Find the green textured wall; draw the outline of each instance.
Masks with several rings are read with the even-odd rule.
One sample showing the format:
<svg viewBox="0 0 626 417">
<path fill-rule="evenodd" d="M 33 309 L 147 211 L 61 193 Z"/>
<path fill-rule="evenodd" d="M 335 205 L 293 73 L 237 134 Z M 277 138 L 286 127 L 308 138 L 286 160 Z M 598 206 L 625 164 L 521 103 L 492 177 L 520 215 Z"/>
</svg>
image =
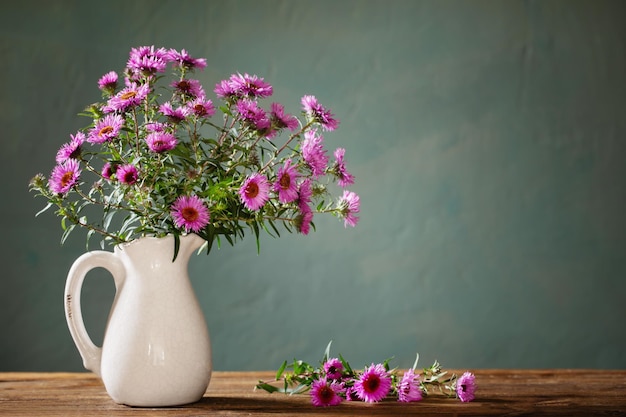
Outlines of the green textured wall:
<svg viewBox="0 0 626 417">
<path fill-rule="evenodd" d="M 83 106 L 100 98 L 95 82 L 105 71 L 122 69 L 131 47 L 150 45 L 187 49 L 192 55 L 207 57 L 209 66 L 199 77 L 208 89 L 235 71 L 259 74 L 274 86 L 276 99 L 297 113 L 302 94 L 314 94 L 341 119 L 340 129 L 325 136 L 329 147 L 344 146 L 362 203 L 360 226 L 347 230 L 335 218 L 318 218 L 316 232 L 307 237 L 286 234 L 278 241 L 264 235 L 260 257 L 252 240 L 192 259 L 191 275 L 210 327 L 217 370 L 271 369 L 294 356 L 316 362 L 328 341 L 357 367 L 394 356 L 398 366 L 409 366 L 418 350 L 425 365 L 437 358 L 447 367 L 579 367 L 626 368 L 625 296 L 626 292 L 626 1 L 40 1 L 24 0 L 0 5 L 0 62 L 1 190 L 0 370 L 82 370 L 81 361 L 65 325 L 62 296 L 67 270 L 84 249 L 84 234 L 77 233 L 61 247 L 59 221 L 51 214 L 33 218 L 44 202 L 28 193 L 27 182 L 36 172 L 51 170 L 57 148 L 86 121 L 76 116 Z M 88 329 L 100 341 L 114 285 L 104 272 L 90 273 L 84 292 Z"/>
</svg>

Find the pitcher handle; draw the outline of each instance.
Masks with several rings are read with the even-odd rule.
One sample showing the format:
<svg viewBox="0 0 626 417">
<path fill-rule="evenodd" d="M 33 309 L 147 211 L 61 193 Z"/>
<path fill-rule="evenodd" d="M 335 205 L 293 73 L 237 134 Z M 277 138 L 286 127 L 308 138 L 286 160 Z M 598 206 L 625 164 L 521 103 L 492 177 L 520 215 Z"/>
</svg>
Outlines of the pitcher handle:
<svg viewBox="0 0 626 417">
<path fill-rule="evenodd" d="M 82 315 L 80 298 L 82 286 L 87 273 L 94 268 L 101 267 L 109 271 L 112 275 L 115 283 L 116 293 L 119 289 L 125 276 L 124 267 L 122 263 L 114 253 L 106 251 L 96 250 L 84 254 L 75 260 L 68 273 L 65 289 L 65 316 L 73 340 L 83 360 L 84 367 L 101 377 L 100 369 L 102 352 L 102 348 L 95 345 L 87 333 Z"/>
</svg>

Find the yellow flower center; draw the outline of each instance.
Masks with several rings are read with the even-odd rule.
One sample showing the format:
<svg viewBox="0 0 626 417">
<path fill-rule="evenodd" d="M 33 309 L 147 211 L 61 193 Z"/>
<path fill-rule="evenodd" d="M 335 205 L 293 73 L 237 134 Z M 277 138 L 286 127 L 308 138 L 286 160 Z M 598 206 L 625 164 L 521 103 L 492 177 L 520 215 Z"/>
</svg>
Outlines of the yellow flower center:
<svg viewBox="0 0 626 417">
<path fill-rule="evenodd" d="M 65 187 L 71 183 L 73 178 L 73 172 L 69 171 L 66 171 L 61 178 L 61 183 L 62 187 Z"/>
<path fill-rule="evenodd" d="M 120 98 L 124 100 L 127 100 L 136 96 L 136 92 L 134 91 L 129 91 L 120 95 Z"/>
<path fill-rule="evenodd" d="M 99 135 L 102 136 L 110 133 L 113 131 L 113 127 L 111 126 L 105 126 L 99 131 Z"/>
</svg>

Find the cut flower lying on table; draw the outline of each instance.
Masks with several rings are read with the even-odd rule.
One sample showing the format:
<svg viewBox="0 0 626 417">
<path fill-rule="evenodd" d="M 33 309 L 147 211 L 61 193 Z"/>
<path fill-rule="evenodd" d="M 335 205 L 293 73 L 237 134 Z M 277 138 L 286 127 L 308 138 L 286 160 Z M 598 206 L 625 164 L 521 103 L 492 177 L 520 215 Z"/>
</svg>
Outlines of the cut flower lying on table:
<svg viewBox="0 0 626 417">
<path fill-rule="evenodd" d="M 425 396 L 437 393 L 456 398 L 463 402 L 469 402 L 475 399 L 476 382 L 474 373 L 464 372 L 460 377 L 455 374 L 448 374 L 436 360 L 432 366 L 423 369 L 421 373 L 416 371 L 419 355 L 411 368 L 401 374 L 398 370 L 389 368 L 389 360 L 365 367 L 361 370 L 355 370 L 340 354 L 338 358 L 330 356 L 330 342 L 319 366 L 315 367 L 301 360 L 296 360 L 290 365 L 286 360 L 278 370 L 274 381 L 260 381 L 255 387 L 271 393 L 300 394 L 309 392 L 312 404 L 321 407 L 338 405 L 344 401 L 361 401 L 372 403 L 388 398 L 395 399 L 400 402 L 412 402 L 421 401 Z M 289 368 L 292 372 L 284 372 Z"/>
<path fill-rule="evenodd" d="M 104 74 L 97 83 L 104 101 L 88 106 L 82 114 L 92 119 L 90 124 L 73 135 L 56 153 L 56 164 L 48 178 L 40 173 L 30 181 L 30 188 L 49 202 L 40 213 L 53 206 L 62 220 L 62 243 L 76 226 L 87 228 L 87 246 L 92 235 L 101 234 L 101 247 L 107 242 L 115 245 L 145 236 L 161 237 L 171 233 L 177 238 L 184 233 L 196 233 L 207 241 L 207 254 L 215 239 L 219 244 L 221 236 L 232 244 L 248 230 L 255 234 L 258 248 L 260 229 L 279 237 L 278 225 L 305 235 L 314 227 L 314 213 L 329 213 L 342 219 L 345 226 L 357 226 L 360 201 L 358 195 L 344 188 L 354 184 L 354 177 L 346 168 L 344 148 L 336 147 L 332 160 L 325 146 L 323 133 L 338 129 L 339 120 L 312 95 L 305 95 L 300 99 L 301 118 L 286 112 L 282 104 L 273 102 L 263 109 L 261 101 L 273 95 L 273 87 L 258 76 L 237 73 L 216 84 L 213 90 L 220 104 L 214 103 L 198 80 L 189 75 L 206 67 L 206 58 L 192 58 L 187 51 L 144 46 L 131 49 L 121 82 L 115 71 Z M 340 198 L 331 199 L 330 184 L 340 187 Z M 170 79 L 164 74 L 169 68 L 172 74 Z"/>
</svg>

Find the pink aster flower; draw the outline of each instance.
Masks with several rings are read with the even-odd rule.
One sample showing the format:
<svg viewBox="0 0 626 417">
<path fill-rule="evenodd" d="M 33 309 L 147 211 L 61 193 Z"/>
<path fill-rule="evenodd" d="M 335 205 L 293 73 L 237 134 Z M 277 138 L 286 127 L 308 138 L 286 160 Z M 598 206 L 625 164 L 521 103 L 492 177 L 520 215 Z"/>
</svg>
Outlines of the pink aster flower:
<svg viewBox="0 0 626 417">
<path fill-rule="evenodd" d="M 345 187 L 354 184 L 354 176 L 347 171 L 344 160 L 345 150 L 344 148 L 337 148 L 334 153 L 335 159 L 335 163 L 332 170 L 333 174 L 338 178 L 338 186 Z"/>
<path fill-rule="evenodd" d="M 147 96 L 150 92 L 150 88 L 149 84 L 144 84 L 140 85 L 133 83 L 131 83 L 108 100 L 107 104 L 103 110 L 107 112 L 118 111 L 125 111 L 131 107 L 139 105 Z"/>
<path fill-rule="evenodd" d="M 404 374 L 397 388 L 398 394 L 398 402 L 413 402 L 422 400 L 422 392 L 420 388 L 419 374 L 415 374 L 413 369 L 408 369 Z"/>
<path fill-rule="evenodd" d="M 106 162 L 103 167 L 101 171 L 101 173 L 102 177 L 108 180 L 111 180 L 116 171 L 116 166 L 110 163 L 111 162 Z"/>
<path fill-rule="evenodd" d="M 168 54 L 169 60 L 176 63 L 179 67 L 187 69 L 203 69 L 206 67 L 207 63 L 205 58 L 192 58 L 184 48 L 179 52 L 174 49 L 169 49 Z"/>
<path fill-rule="evenodd" d="M 299 213 L 296 219 L 296 225 L 299 232 L 305 235 L 308 235 L 313 217 L 313 212 L 309 206 L 312 196 L 311 179 L 307 178 L 300 184 L 299 188 L 297 205 L 298 203 Z"/>
<path fill-rule="evenodd" d="M 201 84 L 198 80 L 191 79 L 174 80 L 170 85 L 175 88 L 181 95 L 194 98 L 200 97 L 204 97 L 205 93 Z"/>
<path fill-rule="evenodd" d="M 340 217 L 344 219 L 344 226 L 346 227 L 349 225 L 355 227 L 359 220 L 359 217 L 355 216 L 355 213 L 359 213 L 360 209 L 360 199 L 358 195 L 353 192 L 346 190 L 345 189 L 342 196 L 339 200 L 337 204 L 337 208 Z"/>
<path fill-rule="evenodd" d="M 271 124 L 269 119 L 266 113 L 262 108 L 258 107 L 257 102 L 250 99 L 242 99 L 237 102 L 236 107 L 237 111 L 242 119 L 251 124 L 254 128 L 258 130 L 262 130 L 269 129 Z"/>
<path fill-rule="evenodd" d="M 87 139 L 87 142 L 99 144 L 110 141 L 118 135 L 124 123 L 124 119 L 121 115 L 113 114 L 108 114 L 96 122 L 94 127 L 89 132 Z"/>
<path fill-rule="evenodd" d="M 64 162 L 56 166 L 51 173 L 48 186 L 51 192 L 58 194 L 66 194 L 73 186 L 77 184 L 81 172 L 78 161 L 73 159 L 69 159 Z"/>
<path fill-rule="evenodd" d="M 465 372 L 456 382 L 456 392 L 459 399 L 463 402 L 469 402 L 474 400 L 475 396 L 476 383 L 475 382 L 475 375 L 469 372 Z"/>
<path fill-rule="evenodd" d="M 300 233 L 304 235 L 308 235 L 310 231 L 310 228 L 314 215 L 311 209 L 308 205 L 304 204 L 300 204 L 299 207 L 300 212 L 296 220 L 296 225 Z"/>
<path fill-rule="evenodd" d="M 278 169 L 276 182 L 275 182 L 273 187 L 274 191 L 278 193 L 280 203 L 289 203 L 298 199 L 298 190 L 297 183 L 298 173 L 296 169 L 292 164 L 291 159 L 288 159 L 283 166 Z"/>
<path fill-rule="evenodd" d="M 238 73 L 231 75 L 229 82 L 236 95 L 243 97 L 257 97 L 262 98 L 271 96 L 273 92 L 272 86 L 264 81 L 263 79 L 255 75 L 244 74 L 244 76 Z"/>
<path fill-rule="evenodd" d="M 305 132 L 303 142 L 302 140 L 301 149 L 302 157 L 311 170 L 313 178 L 315 179 L 324 174 L 328 163 L 328 159 L 323 144 L 323 136 L 316 133 L 318 132 L 314 129 Z"/>
<path fill-rule="evenodd" d="M 149 149 L 153 152 L 160 153 L 168 151 L 176 147 L 177 143 L 177 140 L 174 134 L 165 132 L 152 132 L 147 135 L 145 139 Z"/>
<path fill-rule="evenodd" d="M 297 118 L 284 112 L 284 107 L 279 103 L 271 103 L 271 119 L 275 127 L 279 129 L 287 128 L 293 131 L 300 125 Z"/>
<path fill-rule="evenodd" d="M 341 361 L 337 358 L 331 358 L 326 361 L 323 365 L 324 370 L 328 378 L 335 380 L 341 379 L 343 370 L 343 365 Z"/>
<path fill-rule="evenodd" d="M 334 130 L 339 126 L 339 122 L 330 111 L 317 102 L 316 96 L 308 95 L 302 96 L 301 102 L 304 111 L 310 119 L 320 124 L 324 130 L 330 131 Z"/>
<path fill-rule="evenodd" d="M 392 383 L 391 377 L 382 364 L 378 364 L 374 365 L 373 362 L 370 367 L 365 367 L 363 372 L 354 383 L 354 387 L 357 395 L 360 399 L 366 402 L 378 402 L 387 396 L 390 391 Z"/>
<path fill-rule="evenodd" d="M 254 211 L 258 210 L 269 200 L 269 194 L 270 184 L 266 177 L 259 173 L 255 173 L 247 177 L 240 189 L 239 194 L 242 201 L 247 208 Z"/>
<path fill-rule="evenodd" d="M 311 179 L 307 178 L 303 180 L 299 187 L 298 196 L 298 205 L 307 205 L 311 202 L 312 194 L 312 188 Z"/>
<path fill-rule="evenodd" d="M 234 88 L 232 84 L 231 84 L 229 80 L 223 80 L 215 85 L 214 91 L 218 97 L 224 99 L 228 99 L 236 97 L 236 93 Z"/>
<path fill-rule="evenodd" d="M 159 111 L 168 118 L 169 121 L 173 123 L 178 123 L 185 119 L 190 113 L 190 109 L 185 106 L 181 106 L 174 109 L 169 101 L 164 103 L 159 107 Z"/>
<path fill-rule="evenodd" d="M 60 164 L 70 159 L 78 159 L 81 154 L 81 146 L 85 141 L 85 134 L 79 131 L 75 135 L 71 135 L 71 141 L 63 145 L 58 151 L 56 157 L 56 162 Z"/>
<path fill-rule="evenodd" d="M 211 100 L 203 97 L 199 97 L 194 100 L 187 103 L 188 108 L 190 109 L 192 113 L 199 117 L 209 117 L 215 114 L 216 110 Z"/>
<path fill-rule="evenodd" d="M 132 48 L 130 54 L 127 66 L 131 73 L 138 75 L 149 76 L 159 72 L 164 72 L 170 57 L 167 50 L 164 48 L 155 49 L 154 46 L 143 46 L 136 48 Z"/>
<path fill-rule="evenodd" d="M 204 228 L 210 221 L 210 214 L 208 209 L 202 200 L 196 196 L 179 196 L 172 206 L 172 215 L 176 227 L 183 229 L 187 232 L 192 231 L 197 232 Z"/>
<path fill-rule="evenodd" d="M 145 127 L 147 132 L 162 132 L 166 131 L 167 125 L 167 124 L 159 122 L 148 122 L 150 123 L 146 123 Z"/>
<path fill-rule="evenodd" d="M 116 177 L 120 182 L 124 184 L 131 185 L 138 181 L 138 173 L 137 169 L 134 165 L 130 164 L 125 164 L 119 166 L 116 171 Z"/>
<path fill-rule="evenodd" d="M 355 388 L 352 386 L 348 386 L 345 391 L 345 395 L 346 401 L 355 401 L 359 400 L 359 397 L 357 396 Z"/>
<path fill-rule="evenodd" d="M 335 406 L 341 403 L 343 399 L 339 394 L 343 392 L 342 385 L 335 381 L 329 382 L 323 377 L 311 383 L 311 390 L 310 392 L 312 404 L 317 407 Z"/>
<path fill-rule="evenodd" d="M 110 71 L 102 76 L 98 81 L 98 85 L 99 89 L 109 94 L 113 93 L 117 87 L 118 76 L 116 72 Z"/>
</svg>

